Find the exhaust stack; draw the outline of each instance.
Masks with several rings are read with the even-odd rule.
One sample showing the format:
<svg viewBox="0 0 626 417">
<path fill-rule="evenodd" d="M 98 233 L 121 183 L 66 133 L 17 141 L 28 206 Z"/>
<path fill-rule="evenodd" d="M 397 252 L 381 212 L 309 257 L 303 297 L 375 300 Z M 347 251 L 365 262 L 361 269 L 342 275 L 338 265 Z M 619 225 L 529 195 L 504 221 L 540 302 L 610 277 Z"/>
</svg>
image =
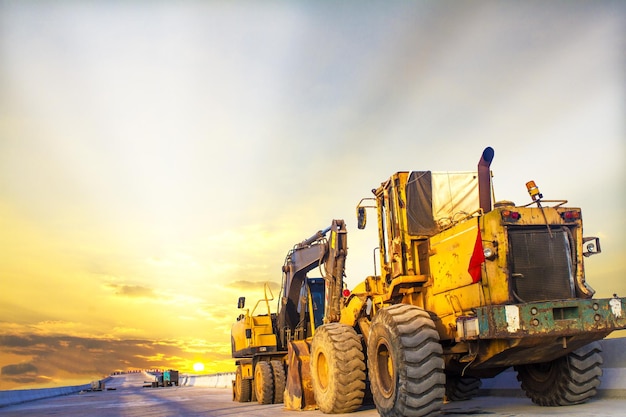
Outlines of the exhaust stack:
<svg viewBox="0 0 626 417">
<path fill-rule="evenodd" d="M 478 164 L 478 175 L 479 197 L 480 208 L 482 209 L 484 213 L 490 212 L 492 208 L 491 199 L 491 176 L 490 165 L 494 157 L 494 149 L 490 147 L 484 148 L 484 150 Z"/>
</svg>

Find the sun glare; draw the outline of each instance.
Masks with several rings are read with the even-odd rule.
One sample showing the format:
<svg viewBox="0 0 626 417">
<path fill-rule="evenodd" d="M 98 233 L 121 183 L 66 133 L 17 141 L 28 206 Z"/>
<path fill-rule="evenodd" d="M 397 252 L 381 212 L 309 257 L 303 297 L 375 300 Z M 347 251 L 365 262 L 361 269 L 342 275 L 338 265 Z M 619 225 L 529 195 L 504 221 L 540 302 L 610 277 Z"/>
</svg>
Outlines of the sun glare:
<svg viewBox="0 0 626 417">
<path fill-rule="evenodd" d="M 195 363 L 193 366 L 193 370 L 196 372 L 200 372 L 204 370 L 204 364 L 202 363 Z"/>
</svg>

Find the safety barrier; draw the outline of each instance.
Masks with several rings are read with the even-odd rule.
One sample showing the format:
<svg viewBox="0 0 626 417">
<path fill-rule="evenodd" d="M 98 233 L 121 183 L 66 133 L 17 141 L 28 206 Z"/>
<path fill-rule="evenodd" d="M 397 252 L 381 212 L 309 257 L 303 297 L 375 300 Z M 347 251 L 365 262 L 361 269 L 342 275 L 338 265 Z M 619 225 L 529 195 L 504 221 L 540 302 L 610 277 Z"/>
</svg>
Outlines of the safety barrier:
<svg viewBox="0 0 626 417">
<path fill-rule="evenodd" d="M 91 390 L 93 382 L 88 384 L 51 388 L 18 390 L 0 391 L 0 407 L 15 404 L 42 399 L 66 395 L 77 393 L 82 391 Z M 95 381 L 103 384 L 108 378 L 101 381 Z"/>
<path fill-rule="evenodd" d="M 229 372 L 227 373 L 221 373 L 210 375 L 185 375 L 181 376 L 180 381 L 180 385 L 183 386 L 210 387 L 213 388 L 228 388 L 232 387 L 232 382 L 235 378 L 235 372 Z"/>
</svg>

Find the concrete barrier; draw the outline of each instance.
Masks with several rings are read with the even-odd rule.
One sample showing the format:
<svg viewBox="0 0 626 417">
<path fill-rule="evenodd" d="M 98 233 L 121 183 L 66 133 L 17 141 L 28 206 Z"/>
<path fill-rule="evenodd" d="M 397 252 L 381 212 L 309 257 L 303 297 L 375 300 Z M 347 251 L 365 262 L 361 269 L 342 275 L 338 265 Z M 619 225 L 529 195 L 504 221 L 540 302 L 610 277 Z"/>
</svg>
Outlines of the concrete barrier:
<svg viewBox="0 0 626 417">
<path fill-rule="evenodd" d="M 181 376 L 180 383 L 181 386 L 195 386 L 217 388 L 228 388 L 232 387 L 232 382 L 235 378 L 235 372 L 229 372 L 227 373 L 221 373 L 209 375 L 185 375 Z"/>
<path fill-rule="evenodd" d="M 18 390 L 0 391 L 0 407 L 31 401 L 60 396 L 67 395 L 87 390 L 91 390 L 93 384 L 88 384 L 53 388 L 35 389 Z M 107 380 L 103 380 L 104 383 Z"/>
</svg>

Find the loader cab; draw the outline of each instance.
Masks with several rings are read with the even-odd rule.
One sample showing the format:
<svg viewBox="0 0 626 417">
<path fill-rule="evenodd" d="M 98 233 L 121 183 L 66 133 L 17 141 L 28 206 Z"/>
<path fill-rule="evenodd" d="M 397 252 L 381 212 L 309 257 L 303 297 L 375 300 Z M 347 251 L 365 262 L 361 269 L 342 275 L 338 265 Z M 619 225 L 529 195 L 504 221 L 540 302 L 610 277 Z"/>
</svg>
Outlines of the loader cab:
<svg viewBox="0 0 626 417">
<path fill-rule="evenodd" d="M 480 207 L 478 175 L 476 171 L 448 172 L 414 171 L 410 172 L 402 171 L 394 174 L 377 189 L 372 190 L 375 196 L 378 221 L 381 273 L 381 278 L 388 283 L 400 276 L 413 275 L 426 275 L 430 273 L 428 260 L 429 244 L 430 238 L 456 223 L 474 215 Z M 362 199 L 357 208 L 357 219 L 359 228 L 365 227 L 365 208 L 369 206 Z"/>
</svg>

